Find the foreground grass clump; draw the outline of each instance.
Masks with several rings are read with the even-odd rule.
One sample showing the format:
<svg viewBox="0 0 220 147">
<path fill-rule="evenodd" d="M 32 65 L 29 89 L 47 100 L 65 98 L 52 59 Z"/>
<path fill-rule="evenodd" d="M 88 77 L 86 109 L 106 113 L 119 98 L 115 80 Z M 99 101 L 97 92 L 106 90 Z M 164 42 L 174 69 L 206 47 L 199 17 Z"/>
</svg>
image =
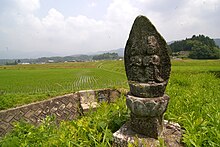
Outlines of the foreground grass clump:
<svg viewBox="0 0 220 147">
<path fill-rule="evenodd" d="M 220 146 L 220 85 L 220 79 L 215 74 L 206 72 L 204 73 L 193 73 L 186 71 L 183 73 L 173 73 L 170 80 L 169 84 L 166 90 L 171 99 L 169 104 L 168 109 L 165 115 L 166 119 L 171 120 L 177 122 L 181 124 L 185 131 L 183 137 L 183 142 L 188 146 Z"/>
<path fill-rule="evenodd" d="M 27 123 L 22 122 L 15 125 L 13 132 L 4 137 L 0 142 L 0 146 L 20 146 L 65 146 L 74 146 L 79 147 L 98 146 L 103 147 L 107 146 L 111 146 L 112 141 L 113 139 L 112 132 L 114 132 L 121 127 L 122 124 L 127 120 L 128 116 L 128 111 L 125 105 L 125 97 L 121 97 L 116 103 L 109 105 L 103 102 L 100 107 L 95 111 L 90 111 L 86 116 L 82 117 L 77 120 L 69 121 L 64 121 L 60 123 L 59 127 L 56 125 L 53 117 L 47 117 L 39 127 L 36 127 Z"/>
</svg>

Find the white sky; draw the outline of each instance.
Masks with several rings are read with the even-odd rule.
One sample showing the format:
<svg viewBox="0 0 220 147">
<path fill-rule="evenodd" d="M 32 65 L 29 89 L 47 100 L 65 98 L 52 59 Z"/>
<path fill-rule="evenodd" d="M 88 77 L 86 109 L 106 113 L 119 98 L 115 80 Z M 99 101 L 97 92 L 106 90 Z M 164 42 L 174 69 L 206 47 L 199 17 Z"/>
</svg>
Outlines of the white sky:
<svg viewBox="0 0 220 147">
<path fill-rule="evenodd" d="M 203 34 L 213 38 L 220 38 L 220 0 L 134 0 L 0 0 L 0 58 L 25 58 L 42 56 L 57 55 L 61 56 L 116 49 L 125 47 L 132 24 L 136 16 L 140 15 L 144 15 L 148 17 L 156 27 L 163 37 L 168 41 L 184 39 L 193 35 Z"/>
</svg>

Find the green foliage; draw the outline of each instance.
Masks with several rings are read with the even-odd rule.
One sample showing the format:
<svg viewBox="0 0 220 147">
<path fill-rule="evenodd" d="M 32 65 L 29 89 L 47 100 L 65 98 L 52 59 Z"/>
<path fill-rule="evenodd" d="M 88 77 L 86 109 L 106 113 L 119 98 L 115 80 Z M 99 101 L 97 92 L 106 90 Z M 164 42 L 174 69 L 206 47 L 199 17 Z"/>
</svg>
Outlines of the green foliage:
<svg viewBox="0 0 220 147">
<path fill-rule="evenodd" d="M 205 45 L 204 46 L 200 45 L 196 46 L 194 46 L 192 50 L 192 52 L 190 52 L 189 57 L 189 58 L 196 59 L 219 59 L 220 57 L 220 49 L 215 47 L 216 48 L 211 48 Z"/>
<path fill-rule="evenodd" d="M 179 41 L 173 42 L 175 43 L 170 44 L 170 47 L 175 54 L 175 52 L 186 51 L 191 51 L 189 55 L 189 58 L 198 59 L 219 59 L 220 57 L 220 50 L 218 46 L 216 45 L 214 40 L 209 38 L 208 36 L 201 35 L 197 36 L 193 35 L 192 38 L 187 39 L 185 40 Z"/>
<path fill-rule="evenodd" d="M 219 106 L 220 100 L 220 79 L 211 73 L 198 71 L 196 72 L 188 70 L 189 71 L 182 71 L 171 74 L 171 78 L 167 88 L 167 94 L 171 97 L 167 112 L 166 111 L 165 118 L 171 120 L 177 122 L 181 124 L 185 131 L 183 137 L 183 142 L 188 146 L 218 146 L 220 143 L 220 120 L 219 122 L 220 112 Z"/>
<path fill-rule="evenodd" d="M 214 40 L 209 38 L 208 36 L 201 35 L 195 36 L 197 35 L 193 35 L 191 39 L 192 40 L 198 41 L 201 42 L 201 43 L 211 47 L 217 47 Z"/>
<path fill-rule="evenodd" d="M 181 40 L 183 41 L 176 41 L 173 43 L 169 45 L 172 51 L 172 52 L 187 51 L 191 50 L 192 49 L 188 46 L 187 45 L 186 40 Z"/>
<path fill-rule="evenodd" d="M 40 126 L 36 127 L 27 123 L 21 122 L 16 124 L 14 129 L 12 133 L 4 137 L 0 142 L 0 146 L 44 146 L 73 146 L 84 147 L 93 146 L 102 147 L 111 146 L 113 138 L 112 133 L 121 127 L 121 125 L 127 121 L 128 115 L 128 111 L 125 105 L 125 98 L 121 97 L 116 103 L 109 105 L 103 102 L 100 107 L 95 111 L 91 111 L 84 117 L 69 122 L 65 121 L 61 122 L 59 126 L 56 125 L 53 117 L 47 117 Z"/>
<path fill-rule="evenodd" d="M 91 59 L 96 60 L 112 60 L 119 59 L 119 57 L 117 53 L 104 53 L 102 54 L 93 56 L 93 58 Z"/>
<path fill-rule="evenodd" d="M 7 61 L 5 65 L 17 65 L 18 63 L 16 60 L 14 61 L 8 62 Z"/>
</svg>

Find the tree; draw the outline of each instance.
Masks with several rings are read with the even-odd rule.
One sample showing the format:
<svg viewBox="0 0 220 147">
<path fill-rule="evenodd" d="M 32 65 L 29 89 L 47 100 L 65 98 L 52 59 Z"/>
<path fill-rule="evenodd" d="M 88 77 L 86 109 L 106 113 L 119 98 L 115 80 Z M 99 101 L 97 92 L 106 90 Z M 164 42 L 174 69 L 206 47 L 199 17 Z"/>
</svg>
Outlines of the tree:
<svg viewBox="0 0 220 147">
<path fill-rule="evenodd" d="M 189 58 L 196 59 L 219 59 L 220 57 L 220 49 L 218 48 L 210 48 L 209 46 L 201 45 L 197 45 L 199 46 L 194 46 L 192 50 L 189 55 Z"/>
<path fill-rule="evenodd" d="M 18 64 L 16 60 L 13 62 L 6 62 L 5 66 L 6 65 L 17 65 Z"/>
</svg>

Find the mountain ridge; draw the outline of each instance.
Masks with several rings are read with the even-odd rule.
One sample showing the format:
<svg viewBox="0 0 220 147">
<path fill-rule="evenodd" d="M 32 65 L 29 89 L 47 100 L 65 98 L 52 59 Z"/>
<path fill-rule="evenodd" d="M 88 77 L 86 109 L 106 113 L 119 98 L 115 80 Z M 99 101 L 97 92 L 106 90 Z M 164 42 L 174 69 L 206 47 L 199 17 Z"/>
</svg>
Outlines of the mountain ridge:
<svg viewBox="0 0 220 147">
<path fill-rule="evenodd" d="M 105 53 L 116 53 L 120 56 L 123 57 L 124 55 L 124 48 L 117 48 L 119 49 L 106 50 L 94 52 L 85 53 L 81 54 L 66 55 L 56 55 L 55 53 L 45 52 L 18 52 L 12 51 L 12 54 L 9 53 L 8 49 L 6 50 L 0 50 L 0 60 L 6 60 L 11 59 L 9 60 L 24 59 L 36 59 L 44 57 L 50 58 L 55 57 L 76 57 L 85 55 L 88 56 L 97 55 Z M 218 45 L 220 48 L 220 38 L 216 38 L 212 40 L 214 40 L 216 45 Z M 176 41 L 182 41 L 180 40 L 173 40 L 166 43 L 169 45 L 175 42 Z M 21 57 L 21 55 L 25 55 L 27 57 Z M 184 40 L 183 38 L 182 40 Z"/>
<path fill-rule="evenodd" d="M 214 43 L 220 47 L 220 38 L 217 38 L 212 40 L 214 40 L 216 42 Z"/>
</svg>

